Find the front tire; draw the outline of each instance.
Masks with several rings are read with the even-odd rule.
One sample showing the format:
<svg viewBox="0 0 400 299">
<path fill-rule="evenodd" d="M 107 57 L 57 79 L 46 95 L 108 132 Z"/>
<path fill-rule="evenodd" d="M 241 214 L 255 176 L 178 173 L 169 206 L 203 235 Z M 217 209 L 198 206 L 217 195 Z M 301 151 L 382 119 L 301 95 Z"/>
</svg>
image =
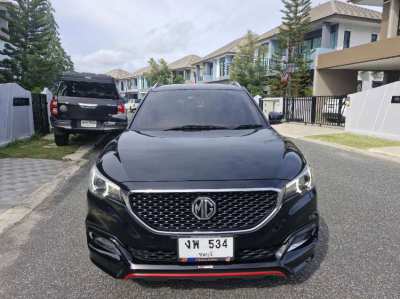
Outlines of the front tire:
<svg viewBox="0 0 400 299">
<path fill-rule="evenodd" d="M 69 141 L 69 135 L 66 133 L 57 133 L 59 134 L 54 134 L 54 136 L 55 142 L 57 146 L 64 146 L 68 145 Z"/>
</svg>

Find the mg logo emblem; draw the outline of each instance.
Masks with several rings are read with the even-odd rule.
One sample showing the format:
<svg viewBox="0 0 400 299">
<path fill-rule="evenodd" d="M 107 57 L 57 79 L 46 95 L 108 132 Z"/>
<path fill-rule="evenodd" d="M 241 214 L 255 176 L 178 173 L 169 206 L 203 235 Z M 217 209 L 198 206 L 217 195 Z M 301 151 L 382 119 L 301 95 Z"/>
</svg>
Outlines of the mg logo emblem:
<svg viewBox="0 0 400 299">
<path fill-rule="evenodd" d="M 192 205 L 192 212 L 195 217 L 200 220 L 208 220 L 212 218 L 215 215 L 216 211 L 216 206 L 215 202 L 211 199 L 207 197 L 199 197 L 194 200 L 194 201 Z"/>
</svg>

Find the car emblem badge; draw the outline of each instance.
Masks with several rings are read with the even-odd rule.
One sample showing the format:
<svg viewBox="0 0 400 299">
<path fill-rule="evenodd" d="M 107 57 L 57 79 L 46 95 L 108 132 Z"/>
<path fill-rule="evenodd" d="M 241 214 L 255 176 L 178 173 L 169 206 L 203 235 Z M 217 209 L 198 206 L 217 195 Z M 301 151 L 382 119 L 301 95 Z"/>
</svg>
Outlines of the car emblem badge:
<svg viewBox="0 0 400 299">
<path fill-rule="evenodd" d="M 200 220 L 208 220 L 210 219 L 215 215 L 216 211 L 216 205 L 214 201 L 208 197 L 199 197 L 194 200 L 194 201 L 192 205 L 192 212 L 195 217 Z"/>
</svg>

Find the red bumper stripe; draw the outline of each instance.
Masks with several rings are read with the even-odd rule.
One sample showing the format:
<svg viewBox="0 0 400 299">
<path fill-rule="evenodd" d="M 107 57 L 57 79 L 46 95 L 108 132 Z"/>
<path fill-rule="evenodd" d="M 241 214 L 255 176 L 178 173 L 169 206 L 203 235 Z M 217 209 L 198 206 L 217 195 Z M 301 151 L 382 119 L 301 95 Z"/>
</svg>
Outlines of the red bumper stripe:
<svg viewBox="0 0 400 299">
<path fill-rule="evenodd" d="M 218 277 L 238 277 L 261 276 L 272 276 L 286 278 L 286 274 L 280 271 L 258 271 L 256 272 L 228 272 L 206 273 L 131 273 L 126 275 L 123 279 L 146 278 L 197 278 Z"/>
</svg>

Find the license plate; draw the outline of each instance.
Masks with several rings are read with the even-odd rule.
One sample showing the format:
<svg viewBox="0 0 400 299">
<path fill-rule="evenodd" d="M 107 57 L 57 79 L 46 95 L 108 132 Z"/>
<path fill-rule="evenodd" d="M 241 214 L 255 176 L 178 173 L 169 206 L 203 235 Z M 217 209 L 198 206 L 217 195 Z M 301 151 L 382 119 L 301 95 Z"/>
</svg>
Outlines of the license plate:
<svg viewBox="0 0 400 299">
<path fill-rule="evenodd" d="M 96 128 L 97 124 L 97 122 L 95 121 L 81 120 L 81 127 L 90 128 Z"/>
<path fill-rule="evenodd" d="M 179 238 L 178 241 L 179 256 L 179 260 L 183 262 L 187 262 L 201 260 L 222 260 L 229 261 L 233 259 L 234 255 L 234 242 L 232 237 L 200 237 L 196 238 Z"/>
</svg>

